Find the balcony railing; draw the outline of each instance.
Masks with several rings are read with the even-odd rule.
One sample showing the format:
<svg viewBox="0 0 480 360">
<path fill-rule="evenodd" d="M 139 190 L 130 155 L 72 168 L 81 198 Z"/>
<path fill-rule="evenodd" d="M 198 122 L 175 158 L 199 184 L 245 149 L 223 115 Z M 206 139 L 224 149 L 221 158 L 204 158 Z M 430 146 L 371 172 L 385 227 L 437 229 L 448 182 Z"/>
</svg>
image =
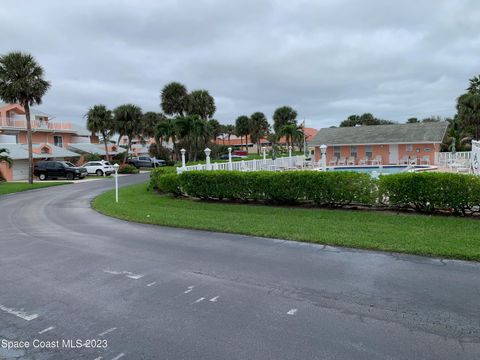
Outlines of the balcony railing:
<svg viewBox="0 0 480 360">
<path fill-rule="evenodd" d="M 60 131 L 69 131 L 73 130 L 72 124 L 67 122 L 56 122 L 35 120 L 31 120 L 31 124 L 32 130 Z M 26 120 L 22 119 L 15 118 L 9 117 L 0 117 L 0 128 L 4 128 L 19 129 L 25 130 L 27 127 Z"/>
</svg>

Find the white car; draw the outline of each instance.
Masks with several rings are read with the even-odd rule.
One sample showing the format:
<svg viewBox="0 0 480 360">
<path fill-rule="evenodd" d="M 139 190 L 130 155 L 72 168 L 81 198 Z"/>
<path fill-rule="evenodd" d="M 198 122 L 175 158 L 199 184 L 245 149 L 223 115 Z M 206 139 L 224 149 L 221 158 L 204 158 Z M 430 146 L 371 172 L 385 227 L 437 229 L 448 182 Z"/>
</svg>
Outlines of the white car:
<svg viewBox="0 0 480 360">
<path fill-rule="evenodd" d="M 98 176 L 103 176 L 104 174 L 108 176 L 114 173 L 115 171 L 113 167 L 109 162 L 102 160 L 100 161 L 92 161 L 85 163 L 82 167 L 87 169 L 88 174 L 94 174 Z"/>
</svg>

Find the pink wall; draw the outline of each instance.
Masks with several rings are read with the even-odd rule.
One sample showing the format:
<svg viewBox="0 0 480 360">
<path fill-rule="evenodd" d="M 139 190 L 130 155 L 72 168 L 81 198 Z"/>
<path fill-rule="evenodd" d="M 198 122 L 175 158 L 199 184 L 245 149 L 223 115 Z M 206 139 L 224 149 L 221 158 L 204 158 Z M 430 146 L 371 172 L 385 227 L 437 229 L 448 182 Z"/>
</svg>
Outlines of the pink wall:
<svg viewBox="0 0 480 360">
<path fill-rule="evenodd" d="M 1 162 L 0 165 L 0 173 L 4 179 L 5 178 L 7 181 L 11 181 L 13 178 L 13 173 L 12 168 L 10 168 L 8 167 L 8 163 L 4 162 Z"/>
<path fill-rule="evenodd" d="M 435 153 L 440 151 L 440 144 L 411 144 L 412 150 L 407 153 L 407 144 L 398 144 L 398 159 L 400 160 L 405 156 L 416 157 L 419 161 L 424 155 L 429 157 L 430 164 L 434 164 L 435 158 Z M 386 145 L 372 145 L 372 159 L 379 155 L 382 157 L 383 164 L 389 164 L 389 145 L 385 144 Z M 357 145 L 357 151 L 356 164 L 358 164 L 360 159 L 365 157 L 366 145 Z M 340 156 L 349 159 L 351 149 L 349 145 L 340 146 Z M 327 166 L 334 155 L 334 146 L 327 146 Z M 319 147 L 315 147 L 315 161 L 320 161 L 321 152 Z M 430 151 L 425 151 L 425 149 L 430 149 Z"/>
</svg>

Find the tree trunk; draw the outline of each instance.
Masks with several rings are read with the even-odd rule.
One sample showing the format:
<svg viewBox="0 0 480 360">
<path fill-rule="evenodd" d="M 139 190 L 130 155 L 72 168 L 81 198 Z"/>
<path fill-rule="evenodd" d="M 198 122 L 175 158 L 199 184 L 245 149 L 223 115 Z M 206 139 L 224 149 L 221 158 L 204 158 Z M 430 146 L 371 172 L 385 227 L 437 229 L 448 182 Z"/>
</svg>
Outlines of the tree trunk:
<svg viewBox="0 0 480 360">
<path fill-rule="evenodd" d="M 30 116 L 30 108 L 28 102 L 25 102 L 27 103 L 23 104 L 25 111 L 26 120 L 27 128 L 27 139 L 28 155 L 29 167 L 28 178 L 28 182 L 29 184 L 33 184 L 33 160 L 32 139 L 31 121 Z"/>
<path fill-rule="evenodd" d="M 126 163 L 129 153 L 129 152 L 131 148 L 131 136 L 128 136 L 128 144 L 127 151 L 125 153 L 123 163 L 124 164 Z"/>
<path fill-rule="evenodd" d="M 108 149 L 108 147 L 106 135 L 103 131 L 102 134 L 104 141 L 106 156 L 106 160 L 109 161 L 110 161 Z"/>
</svg>

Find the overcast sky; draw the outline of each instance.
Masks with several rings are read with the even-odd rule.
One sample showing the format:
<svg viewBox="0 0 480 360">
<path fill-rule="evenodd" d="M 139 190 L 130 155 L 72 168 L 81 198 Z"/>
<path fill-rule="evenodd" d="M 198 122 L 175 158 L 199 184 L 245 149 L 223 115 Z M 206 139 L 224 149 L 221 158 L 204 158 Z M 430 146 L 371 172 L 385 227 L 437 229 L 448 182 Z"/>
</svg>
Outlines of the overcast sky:
<svg viewBox="0 0 480 360">
<path fill-rule="evenodd" d="M 47 78 L 53 84 L 40 108 L 60 119 L 83 122 L 82 117 L 92 104 L 103 103 L 112 108 L 123 103 L 136 103 L 146 111 L 159 111 L 159 91 L 169 81 L 181 81 L 189 90 L 206 89 L 215 97 L 217 108 L 215 118 L 224 123 L 232 123 L 237 116 L 263 110 L 270 120 L 275 107 L 289 105 L 297 110 L 300 120 L 306 119 L 307 126 L 319 128 L 337 124 L 351 114 L 370 112 L 376 116 L 401 122 L 412 116 L 425 117 L 430 115 L 451 116 L 455 111 L 455 100 L 468 85 L 468 79 L 480 73 L 480 2 L 476 0 L 397 0 L 334 0 L 300 1 L 227 0 L 155 1 L 86 0 L 68 1 L 33 0 L 11 1 L 0 0 L 0 53 L 18 50 L 32 53 L 45 68 Z"/>
</svg>

